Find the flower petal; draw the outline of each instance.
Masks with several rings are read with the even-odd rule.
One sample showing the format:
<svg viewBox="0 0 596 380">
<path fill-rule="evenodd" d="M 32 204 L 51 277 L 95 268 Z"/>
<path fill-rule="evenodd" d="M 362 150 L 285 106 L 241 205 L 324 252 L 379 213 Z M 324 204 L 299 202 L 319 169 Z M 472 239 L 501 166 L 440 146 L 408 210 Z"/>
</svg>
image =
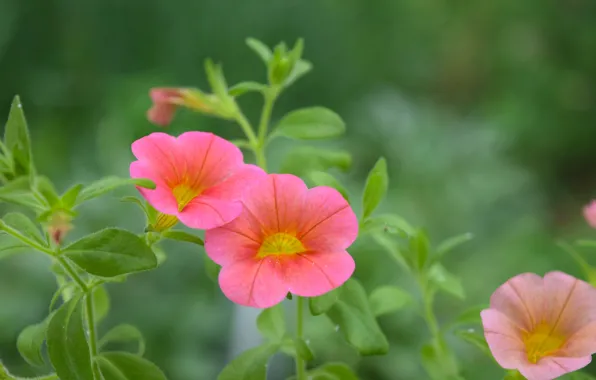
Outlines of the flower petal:
<svg viewBox="0 0 596 380">
<path fill-rule="evenodd" d="M 512 278 L 498 288 L 491 297 L 490 302 L 490 307 L 499 311 L 509 318 L 513 323 L 527 331 L 531 331 L 535 325 L 539 322 L 544 310 L 544 294 L 543 279 L 538 275 L 531 273 L 523 273 Z"/>
<path fill-rule="evenodd" d="M 499 365 L 506 369 L 516 369 L 525 359 L 525 347 L 521 338 L 521 333 L 519 329 L 507 316 L 496 310 L 492 309 L 486 309 L 481 312 L 482 323 L 484 328 L 484 334 L 492 354 Z"/>
<path fill-rule="evenodd" d="M 562 356 L 575 357 L 589 356 L 596 353 L 596 322 L 591 322 L 575 332 L 567 341 L 562 350 Z"/>
<path fill-rule="evenodd" d="M 542 359 L 536 364 L 534 364 L 527 362 L 522 365 L 518 369 L 523 376 L 529 380 L 553 380 L 567 373 L 575 371 L 588 365 L 591 361 L 591 356 L 584 356 L 586 357 L 573 358 L 551 357 L 546 357 Z"/>
<path fill-rule="evenodd" d="M 184 163 L 183 158 L 179 153 L 177 146 L 176 138 L 164 133 L 157 132 L 151 134 L 133 142 L 132 147 L 132 151 L 136 158 L 143 163 L 146 169 L 151 171 L 156 174 L 152 178 L 160 178 L 169 186 L 179 183 L 183 173 Z"/>
<path fill-rule="evenodd" d="M 206 196 L 199 196 L 191 200 L 177 216 L 182 223 L 191 228 L 202 229 L 206 230 L 222 226 L 237 218 L 242 211 L 242 204 L 238 201 L 221 200 Z"/>
<path fill-rule="evenodd" d="M 130 166 L 130 172 L 131 178 L 145 178 L 153 180 L 156 184 L 156 188 L 152 190 L 145 188 L 138 187 L 138 189 L 141 194 L 147 201 L 153 207 L 160 212 L 165 214 L 174 215 L 178 212 L 178 205 L 170 189 L 160 176 L 145 166 L 147 165 L 140 161 L 133 161 Z"/>
<path fill-rule="evenodd" d="M 302 212 L 302 224 L 298 233 L 298 237 L 308 249 L 319 251 L 339 250 L 343 250 L 347 248 L 356 240 L 358 233 L 358 222 L 357 218 L 349 204 L 338 191 L 332 188 L 323 186 L 313 188 L 308 191 Z"/>
<path fill-rule="evenodd" d="M 266 178 L 266 174 L 262 169 L 255 165 L 245 164 L 233 174 L 225 180 L 217 185 L 205 191 L 203 195 L 221 199 L 237 200 L 241 198 L 243 193 L 249 186 L 258 181 Z"/>
<path fill-rule="evenodd" d="M 337 252 L 310 252 L 284 257 L 278 257 L 283 269 L 285 281 L 290 292 L 299 296 L 310 297 L 319 296 L 328 292 L 340 286 L 351 277 L 355 268 L 355 263 L 351 255 L 345 251 Z"/>
<path fill-rule="evenodd" d="M 224 294 L 232 301 L 240 305 L 261 308 L 267 308 L 275 305 L 282 301 L 288 292 L 281 276 L 281 268 L 276 260 L 269 258 L 265 258 L 261 260 L 256 260 L 251 258 L 223 267 L 219 275 L 219 284 Z"/>
</svg>

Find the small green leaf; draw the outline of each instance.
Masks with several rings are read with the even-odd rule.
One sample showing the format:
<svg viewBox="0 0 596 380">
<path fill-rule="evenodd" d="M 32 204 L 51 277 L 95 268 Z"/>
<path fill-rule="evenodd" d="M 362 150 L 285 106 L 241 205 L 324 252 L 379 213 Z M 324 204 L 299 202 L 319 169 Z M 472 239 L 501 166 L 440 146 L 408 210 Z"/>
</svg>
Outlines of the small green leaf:
<svg viewBox="0 0 596 380">
<path fill-rule="evenodd" d="M 208 82 L 209 82 L 212 89 L 213 93 L 217 95 L 219 99 L 225 99 L 228 95 L 227 83 L 226 83 L 221 64 L 214 64 L 210 58 L 205 61 L 205 70 L 207 77 Z"/>
<path fill-rule="evenodd" d="M 418 230 L 410 239 L 410 250 L 415 254 L 417 269 L 422 270 L 426 264 L 429 254 L 430 248 L 430 244 L 426 234 L 423 230 Z"/>
<path fill-rule="evenodd" d="M 455 276 L 447 271 L 440 263 L 436 263 L 429 269 L 428 274 L 430 281 L 434 284 L 440 289 L 460 299 L 465 299 L 465 292 L 460 279 Z"/>
<path fill-rule="evenodd" d="M 334 112 L 324 107 L 311 107 L 293 111 L 284 116 L 278 123 L 274 133 L 277 135 L 295 139 L 303 140 L 326 139 L 341 136 L 345 131 L 345 124 L 341 117 Z"/>
<path fill-rule="evenodd" d="M 37 199 L 30 190 L 31 182 L 30 177 L 21 176 L 6 184 L 0 188 L 0 201 L 25 206 L 37 211 L 45 210 L 46 206 Z"/>
<path fill-rule="evenodd" d="M 350 367 L 343 363 L 339 363 L 331 362 L 323 365 L 309 372 L 309 379 L 314 380 L 359 380 L 357 376 Z"/>
<path fill-rule="evenodd" d="M 212 260 L 205 254 L 204 256 L 203 254 L 204 260 L 205 271 L 208 277 L 213 281 L 217 283 L 218 281 L 218 277 L 219 273 L 221 270 L 221 266 L 217 264 Z"/>
<path fill-rule="evenodd" d="M 19 96 L 14 97 L 10 110 L 8 120 L 5 127 L 4 142 L 6 146 L 11 153 L 15 162 L 16 174 L 29 174 L 34 172 L 32 159 L 31 146 L 28 128 L 23 109 Z"/>
<path fill-rule="evenodd" d="M 294 344 L 297 355 L 306 361 L 310 361 L 314 360 L 314 355 L 312 351 L 306 342 L 302 339 L 294 339 Z"/>
<path fill-rule="evenodd" d="M 11 236 L 4 234 L 0 234 L 0 259 L 8 257 L 14 254 L 31 250 L 31 248 L 23 243 L 19 240 Z"/>
<path fill-rule="evenodd" d="M 492 358 L 492 354 L 483 334 L 479 331 L 475 329 L 462 329 L 454 331 L 454 335 L 465 341 L 475 346 L 488 356 Z"/>
<path fill-rule="evenodd" d="M 198 245 L 203 246 L 204 244 L 203 240 L 197 236 L 184 231 L 176 230 L 168 230 L 163 232 L 162 232 L 161 236 L 168 239 L 179 241 L 192 243 Z"/>
<path fill-rule="evenodd" d="M 38 192 L 44 197 L 50 207 L 52 207 L 56 205 L 60 202 L 60 198 L 53 184 L 47 177 L 43 176 L 38 176 L 35 180 L 35 187 Z"/>
<path fill-rule="evenodd" d="M 125 274 L 148 270 L 157 267 L 157 260 L 153 252 L 140 237 L 128 231 L 115 228 L 108 228 L 98 232 L 88 235 L 62 249 L 62 254 L 70 259 L 81 268 L 90 274 L 103 277 L 113 277 Z"/>
<path fill-rule="evenodd" d="M 364 220 L 370 216 L 384 198 L 388 188 L 388 179 L 387 166 L 385 158 L 381 157 L 376 163 L 369 173 L 366 182 L 363 195 L 363 215 L 362 219 Z"/>
<path fill-rule="evenodd" d="M 386 232 L 392 234 L 398 234 L 403 237 L 407 237 L 415 234 L 416 230 L 404 219 L 394 214 L 382 214 L 384 215 L 373 216 L 366 219 L 361 225 L 360 229 L 362 233 Z"/>
<path fill-rule="evenodd" d="M 312 186 L 325 186 L 330 187 L 336 189 L 349 203 L 349 197 L 347 191 L 343 185 L 332 175 L 326 172 L 320 171 L 313 171 L 308 174 L 308 180 Z"/>
<path fill-rule="evenodd" d="M 503 379 L 504 380 L 526 380 L 526 379 L 519 371 L 515 370 L 508 370 L 506 374 Z M 570 380 L 570 378 L 566 376 L 564 376 L 559 379 L 561 380 L 565 379 Z M 584 380 L 588 380 L 590 379 L 586 379 Z M 575 379 L 578 380 L 580 379 Z"/>
<path fill-rule="evenodd" d="M 17 348 L 21 356 L 32 366 L 44 366 L 44 359 L 42 353 L 42 346 L 46 336 L 46 332 L 50 318 L 48 317 L 43 322 L 28 326 L 22 330 L 17 339 Z"/>
<path fill-rule="evenodd" d="M 38 243 L 43 246 L 48 246 L 47 240 L 43 237 L 39 229 L 36 224 L 23 214 L 19 213 L 11 213 L 6 214 L 1 220 L 9 227 L 19 232 L 24 236 Z"/>
<path fill-rule="evenodd" d="M 100 354 L 97 360 L 104 380 L 167 380 L 165 374 L 153 363 L 141 357 L 125 352 L 105 352 Z"/>
<path fill-rule="evenodd" d="M 411 271 L 410 265 L 408 261 L 406 256 L 402 252 L 402 250 L 396 239 L 389 235 L 385 233 L 379 233 L 377 232 L 372 235 L 373 240 L 387 251 L 389 254 L 401 267 L 407 271 Z"/>
<path fill-rule="evenodd" d="M 281 303 L 270 308 L 262 310 L 257 319 L 257 326 L 262 335 L 272 342 L 281 342 L 286 332 L 283 306 Z"/>
<path fill-rule="evenodd" d="M 414 300 L 412 296 L 409 293 L 402 289 L 394 286 L 382 286 L 374 289 L 369 298 L 369 301 L 372 313 L 376 317 L 396 311 L 413 304 Z"/>
<path fill-rule="evenodd" d="M 441 365 L 441 359 L 440 354 L 435 347 L 429 344 L 427 344 L 422 347 L 421 352 L 421 357 L 423 366 L 426 371 L 432 380 L 440 380 L 445 378 L 445 374 L 443 369 Z"/>
<path fill-rule="evenodd" d="M 76 205 L 78 197 L 83 188 L 83 184 L 76 184 L 72 186 L 61 196 L 61 202 L 62 206 L 68 209 L 70 209 Z"/>
<path fill-rule="evenodd" d="M 294 66 L 292 71 L 286 79 L 284 86 L 287 87 L 312 70 L 312 63 L 306 60 L 300 59 Z"/>
<path fill-rule="evenodd" d="M 481 311 L 489 308 L 488 304 L 481 305 L 475 306 L 466 310 L 455 319 L 450 325 L 451 326 L 465 325 L 474 324 L 481 324 L 481 319 L 480 315 Z"/>
<path fill-rule="evenodd" d="M 327 312 L 327 316 L 338 326 L 347 341 L 356 348 L 361 355 L 379 355 L 387 353 L 389 348 L 388 341 L 379 326 L 370 308 L 366 294 L 359 282 L 353 279 L 349 279 L 342 287 L 340 298 Z"/>
<path fill-rule="evenodd" d="M 262 93 L 267 90 L 268 87 L 266 85 L 256 82 L 248 81 L 246 82 L 241 82 L 235 85 L 229 89 L 229 95 L 234 96 L 232 97 L 237 97 L 249 92 L 257 92 Z"/>
<path fill-rule="evenodd" d="M 50 360 L 58 376 L 63 380 L 88 380 L 93 378 L 91 367 L 91 362 L 90 353 L 83 324 L 83 315 L 80 297 L 74 297 L 68 302 L 62 305 L 55 313 L 50 320 L 47 330 L 47 347 Z"/>
<path fill-rule="evenodd" d="M 299 146 L 291 151 L 282 163 L 280 172 L 284 173 L 293 174 L 297 176 L 304 176 L 313 171 L 326 171 L 332 168 L 338 168 L 346 172 L 351 166 L 352 161 L 350 153 L 345 151 L 337 150 L 322 149 L 309 146 Z"/>
<path fill-rule="evenodd" d="M 584 273 L 587 281 L 594 286 L 596 283 L 596 269 L 591 266 L 576 249 L 569 244 L 560 240 L 557 245 L 572 257 L 576 262 Z M 575 244 L 582 245 L 586 246 L 578 242 Z"/>
<path fill-rule="evenodd" d="M 309 297 L 309 308 L 312 315 L 316 316 L 327 312 L 339 299 L 342 287 L 339 287 L 320 296 L 314 297 Z"/>
<path fill-rule="evenodd" d="M 106 177 L 90 184 L 82 189 L 78 195 L 76 204 L 79 204 L 83 202 L 103 195 L 116 189 L 117 188 L 128 185 L 133 185 L 154 190 L 156 186 L 153 181 L 147 179 L 131 178 L 123 178 L 112 176 L 109 177 Z"/>
<path fill-rule="evenodd" d="M 116 326 L 107 332 L 101 339 L 98 343 L 98 346 L 101 348 L 105 347 L 108 343 L 128 343 L 132 342 L 138 344 L 138 347 L 136 355 L 141 356 L 145 353 L 145 342 L 144 338 L 142 334 L 138 328 L 132 325 L 128 324 L 121 324 Z"/>
<path fill-rule="evenodd" d="M 559 378 L 559 380 L 596 380 L 596 376 L 583 372 L 573 372 Z M 524 379 L 521 375 L 520 373 L 518 377 L 512 377 L 508 379 L 520 379 L 518 380 Z"/>
<path fill-rule="evenodd" d="M 470 233 L 465 233 L 460 235 L 446 239 L 446 240 L 439 244 L 436 250 L 436 254 L 434 260 L 438 261 L 448 253 L 457 247 L 473 239 L 473 235 Z"/>
<path fill-rule="evenodd" d="M 109 311 L 110 307 L 110 298 L 108 293 L 104 286 L 99 285 L 94 288 L 92 293 L 93 297 L 93 302 L 95 314 L 94 313 L 96 323 L 100 323 L 107 315 Z"/>
<path fill-rule="evenodd" d="M 272 57 L 272 53 L 270 48 L 262 42 L 254 38 L 247 38 L 246 43 L 261 59 L 265 64 L 268 64 Z"/>
<path fill-rule="evenodd" d="M 267 364 L 271 356 L 275 354 L 279 348 L 279 344 L 268 343 L 252 348 L 244 352 L 230 362 L 219 375 L 217 380 L 266 380 Z"/>
</svg>

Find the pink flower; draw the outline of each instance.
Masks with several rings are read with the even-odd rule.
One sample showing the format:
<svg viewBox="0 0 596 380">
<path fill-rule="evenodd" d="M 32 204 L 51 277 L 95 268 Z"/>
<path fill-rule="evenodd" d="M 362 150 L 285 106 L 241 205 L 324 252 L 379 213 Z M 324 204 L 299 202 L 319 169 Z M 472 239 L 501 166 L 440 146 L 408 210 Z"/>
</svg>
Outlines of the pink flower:
<svg viewBox="0 0 596 380">
<path fill-rule="evenodd" d="M 596 228 L 596 201 L 592 201 L 589 205 L 585 206 L 583 210 L 584 216 L 586 220 L 591 227 Z"/>
<path fill-rule="evenodd" d="M 509 280 L 495 291 L 490 300 L 490 308 L 481 312 L 486 340 L 495 359 L 504 369 L 516 369 L 529 380 L 550 380 L 579 369 L 590 363 L 592 354 L 596 352 L 596 289 L 587 283 L 561 272 L 550 272 L 543 277 L 530 273 L 521 274 Z"/>
<path fill-rule="evenodd" d="M 244 164 L 241 151 L 233 144 L 213 134 L 204 132 L 185 132 L 177 138 L 164 133 L 153 133 L 132 143 L 132 152 L 138 160 L 131 163 L 130 172 L 132 178 L 147 178 L 155 181 L 156 189 L 152 190 L 139 188 L 140 192 L 155 209 L 164 214 L 176 216 L 180 221 L 191 228 L 206 229 L 217 227 L 230 222 L 242 212 L 242 205 L 239 201 L 242 190 L 252 181 L 266 174 L 261 169 L 253 165 Z"/>
<path fill-rule="evenodd" d="M 232 301 L 242 305 L 260 308 L 270 307 L 282 301 L 288 292 L 305 297 L 319 296 L 343 284 L 352 274 L 355 268 L 354 260 L 346 250 L 356 239 L 358 232 L 357 218 L 349 205 L 339 192 L 329 187 L 316 187 L 309 190 L 301 179 L 293 175 L 281 174 L 270 174 L 247 189 L 241 198 L 244 208 L 239 217 L 227 225 L 207 231 L 205 237 L 205 249 L 209 257 L 222 267 L 219 277 L 219 284 L 225 295 Z"/>
<path fill-rule="evenodd" d="M 153 102 L 153 106 L 148 110 L 147 115 L 148 119 L 153 123 L 162 126 L 166 126 L 170 124 L 174 116 L 177 106 L 183 106 L 203 112 L 209 112 L 213 110 L 207 104 L 202 93 L 197 90 L 181 88 L 155 88 L 150 90 L 150 96 Z"/>
</svg>

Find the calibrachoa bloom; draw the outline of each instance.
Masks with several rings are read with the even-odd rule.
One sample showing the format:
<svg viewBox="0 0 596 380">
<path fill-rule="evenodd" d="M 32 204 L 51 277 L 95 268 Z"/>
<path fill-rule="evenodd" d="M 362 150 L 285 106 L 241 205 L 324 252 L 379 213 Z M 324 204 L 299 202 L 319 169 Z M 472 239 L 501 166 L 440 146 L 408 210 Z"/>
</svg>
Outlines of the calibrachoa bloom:
<svg viewBox="0 0 596 380">
<path fill-rule="evenodd" d="M 486 339 L 493 355 L 498 363 L 506 369 L 516 369 L 529 380 L 550 380 L 579 369 L 590 363 L 592 354 L 596 352 L 596 289 L 587 283 L 561 272 L 550 272 L 543 277 L 530 273 L 521 274 L 509 280 L 495 291 L 490 300 L 490 308 L 482 311 L 481 315 Z"/>
<path fill-rule="evenodd" d="M 355 268 L 354 260 L 346 250 L 356 239 L 358 232 L 357 219 L 349 204 L 335 189 L 324 187 L 307 188 L 303 181 L 296 176 L 284 174 L 271 174 L 249 187 L 242 196 L 243 210 L 239 217 L 227 225 L 207 231 L 205 237 L 205 248 L 209 257 L 222 267 L 219 277 L 219 284 L 224 294 L 232 301 L 242 305 L 263 308 L 271 307 L 282 301 L 288 292 L 305 297 L 319 296 L 343 284 L 352 274 Z"/>
<path fill-rule="evenodd" d="M 592 201 L 589 205 L 585 206 L 583 210 L 584 216 L 586 220 L 591 227 L 596 228 L 596 201 Z"/>
<path fill-rule="evenodd" d="M 139 188 L 140 192 L 155 209 L 164 214 L 176 216 L 181 222 L 190 227 L 200 229 L 214 228 L 230 222 L 242 212 L 242 204 L 238 201 L 243 190 L 253 179 L 266 175 L 261 169 L 253 165 L 244 164 L 241 151 L 234 144 L 211 133 L 199 132 L 185 132 L 177 138 L 164 133 L 153 133 L 132 143 L 132 150 L 138 161 L 131 162 L 130 173 L 132 178 L 147 178 L 156 182 L 156 189 L 152 190 Z"/>
</svg>

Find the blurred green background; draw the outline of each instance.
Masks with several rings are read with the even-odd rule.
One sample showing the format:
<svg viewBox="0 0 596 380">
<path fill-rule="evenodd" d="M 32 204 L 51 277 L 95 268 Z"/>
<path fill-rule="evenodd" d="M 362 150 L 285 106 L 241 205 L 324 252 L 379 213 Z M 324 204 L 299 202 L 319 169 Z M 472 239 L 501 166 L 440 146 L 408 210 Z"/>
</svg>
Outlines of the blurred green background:
<svg viewBox="0 0 596 380">
<path fill-rule="evenodd" d="M 283 40 L 292 45 L 299 36 L 306 39 L 305 58 L 314 63 L 314 70 L 283 95 L 274 112 L 274 119 L 293 108 L 319 104 L 333 109 L 345 118 L 349 131 L 344 139 L 325 145 L 349 149 L 354 155 L 352 171 L 342 177 L 355 200 L 360 196 L 365 176 L 380 154 L 388 158 L 391 181 L 390 196 L 381 207 L 428 229 L 434 242 L 462 232 L 473 232 L 475 239 L 449 256 L 445 267 L 462 277 L 468 295 L 466 302 L 440 295 L 436 309 L 441 321 L 450 320 L 468 307 L 485 302 L 496 287 L 518 272 L 560 269 L 580 276 L 575 264 L 555 245 L 557 239 L 595 236 L 581 218 L 581 207 L 593 197 L 596 181 L 596 2 L 589 0 L 544 1 L 420 0 L 291 0 L 281 1 L 169 0 L 121 1 L 109 0 L 0 0 L 0 115 L 6 116 L 13 94 L 21 95 L 32 132 L 34 155 L 40 172 L 52 178 L 60 191 L 77 182 L 86 183 L 108 174 L 127 176 L 131 157 L 130 142 L 157 129 L 144 118 L 150 103 L 147 90 L 156 86 L 206 86 L 202 65 L 207 56 L 223 64 L 229 84 L 245 80 L 265 81 L 263 64 L 244 44 L 245 37 L 256 37 L 271 45 Z M 163 368 L 172 380 L 213 379 L 231 356 L 260 342 L 252 324 L 255 312 L 234 307 L 204 273 L 201 250 L 180 244 L 165 245 L 169 258 L 159 270 L 134 276 L 124 284 L 111 284 L 112 312 L 101 328 L 102 332 L 121 321 L 138 325 L 147 338 L 147 357 Z M 56 285 L 42 256 L 23 253 L 0 262 L 0 357 L 16 375 L 33 375 L 14 347 L 20 329 L 43 319 Z M 385 357 L 357 358 L 321 316 L 309 321 L 310 340 L 319 359 L 339 359 L 354 365 L 364 380 L 427 379 L 418 360 L 419 349 L 429 336 L 415 312 L 405 311 L 379 319 L 393 346 Z M 142 230 L 142 214 L 132 205 L 118 202 L 125 191 L 89 203 L 83 210 L 71 238 L 111 225 Z M 369 290 L 382 283 L 412 287 L 412 283 L 372 240 L 362 239 L 351 249 L 357 262 L 356 275 Z M 467 379 L 501 379 L 500 369 L 471 346 L 453 339 Z M 233 124 L 181 111 L 168 131 L 175 134 L 192 129 L 210 130 L 228 138 L 240 137 L 240 130 Z M 283 379 L 292 361 L 275 357 L 271 367 L 271 380 Z M 260 98 L 248 94 L 241 103 L 253 121 L 259 111 Z M 290 142 L 280 142 L 272 146 L 269 157 L 274 170 Z"/>
</svg>

